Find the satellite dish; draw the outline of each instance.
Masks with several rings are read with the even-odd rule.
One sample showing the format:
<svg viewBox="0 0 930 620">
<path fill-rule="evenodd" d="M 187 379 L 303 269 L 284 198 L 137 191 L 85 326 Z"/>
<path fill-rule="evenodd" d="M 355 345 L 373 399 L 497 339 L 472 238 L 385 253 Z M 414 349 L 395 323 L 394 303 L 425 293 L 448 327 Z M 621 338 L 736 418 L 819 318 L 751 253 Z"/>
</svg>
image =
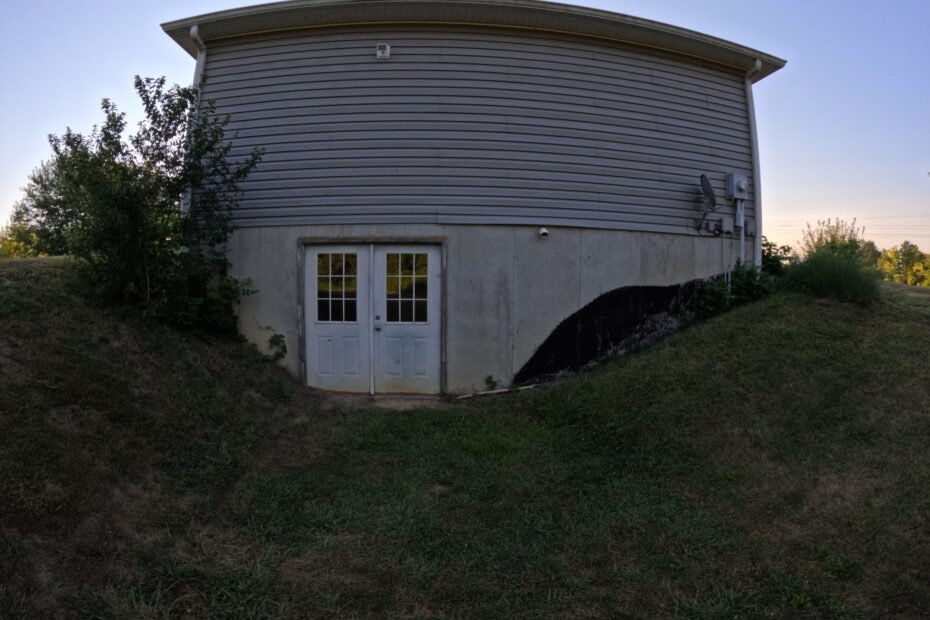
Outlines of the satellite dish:
<svg viewBox="0 0 930 620">
<path fill-rule="evenodd" d="M 708 178 L 705 174 L 702 174 L 700 178 L 702 195 L 701 203 L 704 211 L 709 212 L 715 211 L 717 204 L 716 197 L 712 186 Z"/>
</svg>

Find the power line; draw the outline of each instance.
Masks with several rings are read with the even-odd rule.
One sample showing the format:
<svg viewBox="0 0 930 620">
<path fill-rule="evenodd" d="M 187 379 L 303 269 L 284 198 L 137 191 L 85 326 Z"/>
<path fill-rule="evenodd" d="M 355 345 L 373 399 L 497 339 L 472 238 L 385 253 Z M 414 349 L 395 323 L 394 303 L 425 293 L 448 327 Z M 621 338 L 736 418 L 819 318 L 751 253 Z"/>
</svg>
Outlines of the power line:
<svg viewBox="0 0 930 620">
<path fill-rule="evenodd" d="M 885 219 L 897 219 L 920 218 L 930 219 L 930 214 L 914 214 L 912 215 L 901 215 L 879 216 L 873 216 L 859 217 L 851 218 L 857 221 L 862 220 Z M 776 222 L 799 222 L 824 221 L 821 219 L 814 220 L 802 218 L 770 218 L 769 221 Z M 829 219 L 843 219 L 841 218 L 826 218 Z"/>
<path fill-rule="evenodd" d="M 905 230 L 903 231 L 912 230 L 930 229 L 930 226 L 924 225 L 915 225 L 913 226 L 886 226 L 866 227 L 865 229 L 867 233 L 875 230 L 882 231 Z M 766 228 L 781 229 L 785 230 L 792 229 L 790 230 L 798 229 L 798 227 L 791 225 L 774 225 L 770 226 L 765 226 Z M 798 230 L 807 230 L 802 228 Z"/>
<path fill-rule="evenodd" d="M 912 235 L 893 233 L 888 234 L 870 235 L 867 237 L 884 238 L 895 238 L 904 240 L 923 239 L 930 239 L 930 235 Z M 778 232 L 778 235 L 782 237 L 788 236 L 783 233 Z"/>
<path fill-rule="evenodd" d="M 915 223 L 915 224 L 881 225 L 869 225 L 858 227 L 857 228 L 867 230 L 865 231 L 876 230 L 899 229 L 913 229 L 930 228 L 930 224 Z M 807 230 L 806 226 L 795 224 L 764 223 L 764 227 L 781 228 L 790 228 L 802 230 Z M 812 227 L 812 229 L 816 229 L 818 227 Z"/>
</svg>

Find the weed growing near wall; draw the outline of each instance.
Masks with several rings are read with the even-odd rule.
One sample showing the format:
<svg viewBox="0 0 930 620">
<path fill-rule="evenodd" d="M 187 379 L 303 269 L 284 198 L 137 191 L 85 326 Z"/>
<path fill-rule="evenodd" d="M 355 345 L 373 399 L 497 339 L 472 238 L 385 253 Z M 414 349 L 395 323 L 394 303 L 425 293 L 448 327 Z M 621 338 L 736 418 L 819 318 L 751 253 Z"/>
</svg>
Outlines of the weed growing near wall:
<svg viewBox="0 0 930 620">
<path fill-rule="evenodd" d="M 771 293 L 775 288 L 775 281 L 769 273 L 738 263 L 730 273 L 729 283 L 722 275 L 714 278 L 706 284 L 697 307 L 697 313 L 700 318 L 707 318 L 725 311 L 731 308 L 760 299 Z"/>
</svg>

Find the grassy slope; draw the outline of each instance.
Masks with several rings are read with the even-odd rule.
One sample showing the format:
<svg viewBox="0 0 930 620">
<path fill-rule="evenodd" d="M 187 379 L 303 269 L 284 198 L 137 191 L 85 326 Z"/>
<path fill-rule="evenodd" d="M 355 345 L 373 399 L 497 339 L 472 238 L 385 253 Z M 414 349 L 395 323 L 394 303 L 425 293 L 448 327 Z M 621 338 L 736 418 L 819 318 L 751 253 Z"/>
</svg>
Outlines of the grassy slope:
<svg viewBox="0 0 930 620">
<path fill-rule="evenodd" d="M 69 294 L 62 262 L 49 261 L 0 262 L 0 615 L 257 617 L 288 616 L 537 617 L 541 616 L 640 617 L 926 617 L 930 611 L 930 293 L 889 286 L 885 302 L 870 310 L 782 294 L 697 326 L 651 349 L 565 382 L 519 394 L 433 410 L 396 413 L 323 411 L 319 400 L 239 343 L 196 338 L 104 312 Z"/>
</svg>

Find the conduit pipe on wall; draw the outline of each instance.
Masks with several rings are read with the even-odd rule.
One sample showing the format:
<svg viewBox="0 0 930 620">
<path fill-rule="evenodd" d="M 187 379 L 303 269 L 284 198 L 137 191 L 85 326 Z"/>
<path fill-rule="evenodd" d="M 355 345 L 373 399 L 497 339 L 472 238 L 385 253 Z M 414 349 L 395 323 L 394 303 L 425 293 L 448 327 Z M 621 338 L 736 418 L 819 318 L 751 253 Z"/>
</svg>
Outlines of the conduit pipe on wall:
<svg viewBox="0 0 930 620">
<path fill-rule="evenodd" d="M 745 201 L 742 199 L 737 199 L 736 220 L 739 224 L 739 263 L 744 266 L 746 262 L 745 251 L 745 225 L 746 221 L 745 212 Z"/>
<path fill-rule="evenodd" d="M 190 37 L 192 41 L 197 49 L 197 56 L 192 87 L 199 91 L 203 76 L 205 67 L 206 55 L 206 47 L 199 35 L 199 26 L 195 24 L 190 28 Z"/>
<path fill-rule="evenodd" d="M 726 285 L 729 292 L 730 281 L 729 268 L 729 258 L 727 255 L 727 246 L 726 233 L 721 232 L 721 253 L 723 272 L 724 281 Z"/>
<path fill-rule="evenodd" d="M 762 63 L 761 59 L 756 59 L 754 67 L 745 74 L 745 88 L 751 138 L 751 143 L 753 167 L 753 193 L 755 228 L 754 266 L 760 268 L 762 261 L 762 210 L 761 187 L 761 172 L 759 154 L 759 147 L 752 84 L 752 78 L 762 70 Z"/>
<path fill-rule="evenodd" d="M 206 58 L 206 47 L 199 35 L 199 27 L 195 23 L 190 30 L 190 36 L 197 49 L 197 57 L 192 87 L 196 91 L 197 97 L 196 106 L 199 108 L 201 90 Z M 190 211 L 192 199 L 192 190 L 188 189 L 181 198 L 180 208 L 182 213 L 187 213 Z"/>
</svg>

